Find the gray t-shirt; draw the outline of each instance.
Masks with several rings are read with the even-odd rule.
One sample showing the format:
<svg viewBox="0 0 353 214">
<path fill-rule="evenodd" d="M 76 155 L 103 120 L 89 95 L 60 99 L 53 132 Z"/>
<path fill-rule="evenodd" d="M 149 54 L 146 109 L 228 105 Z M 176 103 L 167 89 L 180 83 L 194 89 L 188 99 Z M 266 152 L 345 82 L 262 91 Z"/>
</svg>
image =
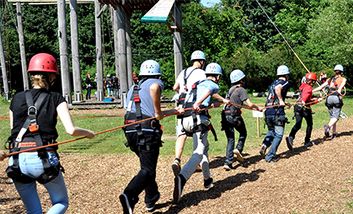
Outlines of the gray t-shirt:
<svg viewBox="0 0 353 214">
<path fill-rule="evenodd" d="M 246 91 L 243 87 L 239 86 L 237 88 L 233 88 L 236 86 L 233 86 L 230 90 L 229 92 L 232 92 L 232 94 L 230 94 L 230 100 L 231 102 L 236 104 L 243 105 L 243 102 L 249 98 L 249 97 Z M 232 91 L 233 89 L 233 93 Z"/>
<path fill-rule="evenodd" d="M 160 79 L 156 79 L 152 78 L 151 79 L 147 79 L 141 84 L 140 85 L 139 95 L 141 102 L 140 107 L 141 105 L 141 111 L 143 115 L 150 117 L 154 117 L 155 115 L 152 98 L 150 95 L 150 89 L 151 85 L 156 84 L 154 83 L 158 84 L 162 93 L 162 91 L 164 87 L 163 83 Z M 131 108 L 131 112 L 136 112 L 135 103 L 131 100 L 133 93 L 133 87 L 131 87 L 128 92 L 127 97 L 127 99 L 128 105 L 124 108 L 128 110 L 130 106 Z"/>
</svg>

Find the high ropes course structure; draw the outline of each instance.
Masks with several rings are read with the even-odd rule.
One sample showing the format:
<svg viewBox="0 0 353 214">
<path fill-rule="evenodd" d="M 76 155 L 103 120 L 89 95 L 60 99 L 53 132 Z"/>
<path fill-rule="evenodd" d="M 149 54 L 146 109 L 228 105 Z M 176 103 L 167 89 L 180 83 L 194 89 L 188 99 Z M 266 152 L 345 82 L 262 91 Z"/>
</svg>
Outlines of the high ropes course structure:
<svg viewBox="0 0 353 214">
<path fill-rule="evenodd" d="M 187 0 L 65 0 L 5 0 L 4 3 L 8 6 L 13 4 L 16 5 L 16 26 L 19 38 L 23 86 L 24 90 L 29 89 L 25 49 L 25 44 L 23 32 L 21 6 L 22 4 L 43 5 L 57 5 L 58 21 L 58 34 L 60 57 L 60 70 L 61 76 L 62 94 L 69 103 L 80 103 L 83 99 L 81 81 L 81 74 L 79 61 L 77 11 L 78 4 L 94 3 L 95 7 L 96 68 L 97 90 L 97 101 L 103 101 L 103 65 L 102 38 L 101 15 L 108 7 L 110 10 L 114 39 L 115 72 L 119 80 L 120 87 L 119 94 L 121 107 L 124 104 L 128 90 L 133 83 L 132 76 L 132 63 L 133 65 L 132 52 L 130 22 L 131 17 L 134 11 L 148 11 L 140 20 L 145 23 L 161 23 L 166 24 L 172 33 L 173 38 L 175 77 L 182 70 L 183 64 L 183 60 L 181 34 L 181 4 L 190 2 Z M 9 91 L 6 67 L 5 53 L 2 41 L 2 27 L 0 21 L 0 61 L 5 99 L 9 99 Z M 67 35 L 65 13 L 66 15 L 66 4 L 69 4 L 70 10 L 70 24 L 72 72 L 69 72 Z M 73 90 L 70 84 L 70 75 L 72 75 L 73 83 Z M 72 102 L 71 94 L 73 94 L 74 102 Z"/>
</svg>

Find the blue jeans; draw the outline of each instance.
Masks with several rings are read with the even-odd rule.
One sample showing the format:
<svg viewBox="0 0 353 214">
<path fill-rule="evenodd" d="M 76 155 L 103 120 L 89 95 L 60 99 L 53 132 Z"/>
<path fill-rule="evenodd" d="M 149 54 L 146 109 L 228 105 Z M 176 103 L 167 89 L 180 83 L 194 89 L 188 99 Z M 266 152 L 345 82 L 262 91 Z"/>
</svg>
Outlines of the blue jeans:
<svg viewBox="0 0 353 214">
<path fill-rule="evenodd" d="M 228 123 L 225 123 L 223 127 L 224 130 L 227 138 L 226 157 L 225 164 L 232 164 L 232 163 L 234 159 L 234 154 L 233 152 L 235 144 L 235 131 L 236 129 L 238 133 L 239 131 L 239 138 L 236 147 L 237 150 L 242 153 L 244 148 L 245 141 L 247 136 L 247 132 L 246 128 L 245 123 L 242 117 L 239 117 L 237 125 L 232 125 Z"/>
<path fill-rule="evenodd" d="M 271 147 L 268 153 L 265 158 L 265 160 L 269 162 L 273 159 L 275 158 L 277 150 L 282 140 L 284 132 L 285 122 L 286 118 L 285 115 L 276 116 L 274 115 L 268 115 L 270 116 L 266 116 L 266 123 L 268 127 L 268 131 L 263 142 L 267 147 Z"/>
<path fill-rule="evenodd" d="M 60 214 L 65 213 L 68 207 L 68 195 L 66 187 L 62 173 L 60 172 L 56 178 L 49 182 L 43 185 L 47 190 L 50 196 L 51 202 L 53 206 L 48 210 L 47 214 Z M 41 214 L 43 213 L 40 200 L 37 192 L 36 181 L 26 184 L 18 182 L 14 182 L 16 189 L 20 196 L 23 202 L 28 214 Z M 37 152 L 31 152 L 27 153 L 23 153 L 19 155 L 19 163 L 22 173 L 32 177 L 38 176 L 44 172 L 43 167 L 42 160 L 38 157 Z M 12 157 L 9 160 L 9 165 L 12 165 Z"/>
</svg>

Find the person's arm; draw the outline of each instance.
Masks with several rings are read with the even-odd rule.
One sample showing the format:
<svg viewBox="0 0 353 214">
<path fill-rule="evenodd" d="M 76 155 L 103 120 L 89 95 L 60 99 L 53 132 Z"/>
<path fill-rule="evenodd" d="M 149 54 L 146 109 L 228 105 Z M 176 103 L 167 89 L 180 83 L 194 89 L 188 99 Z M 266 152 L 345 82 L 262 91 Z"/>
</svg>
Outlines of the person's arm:
<svg viewBox="0 0 353 214">
<path fill-rule="evenodd" d="M 204 94 L 197 100 L 196 101 L 193 105 L 193 109 L 197 111 L 201 110 L 200 109 L 200 107 L 199 107 L 206 98 L 211 95 L 211 91 L 209 90 L 206 91 L 208 92 Z"/>
<path fill-rule="evenodd" d="M 319 91 L 321 91 L 324 87 L 328 85 L 328 80 L 325 81 L 325 82 L 318 87 L 314 89 L 313 88 L 313 93 Z"/>
<path fill-rule="evenodd" d="M 163 115 L 161 111 L 160 103 L 161 91 L 160 86 L 156 83 L 155 83 L 150 86 L 150 95 L 152 98 L 154 110 L 156 119 L 159 120 L 163 119 Z"/>
<path fill-rule="evenodd" d="M 61 121 L 62 122 L 66 132 L 70 135 L 73 136 L 85 136 L 89 138 L 93 138 L 95 135 L 93 131 L 85 129 L 79 127 L 75 127 L 72 121 L 71 116 L 69 112 L 67 103 L 66 102 L 62 102 L 62 103 L 58 105 L 56 110 Z"/>
<path fill-rule="evenodd" d="M 282 95 L 281 93 L 282 89 L 283 86 L 280 84 L 275 87 L 275 92 L 279 101 L 279 105 L 281 106 L 285 106 L 285 104 L 283 100 Z"/>
<path fill-rule="evenodd" d="M 179 92 L 180 86 L 181 85 L 177 82 L 176 81 L 173 87 L 173 90 L 177 92 L 178 94 Z"/>
<path fill-rule="evenodd" d="M 259 111 L 263 110 L 256 105 L 257 104 L 252 103 L 250 99 L 249 98 L 244 101 L 244 102 L 250 109 L 254 109 L 258 111 Z"/>
<path fill-rule="evenodd" d="M 220 102 L 225 103 L 223 104 L 227 104 L 231 101 L 228 99 L 224 98 L 217 93 L 215 94 L 214 95 L 213 93 L 212 98 L 216 99 Z"/>
</svg>

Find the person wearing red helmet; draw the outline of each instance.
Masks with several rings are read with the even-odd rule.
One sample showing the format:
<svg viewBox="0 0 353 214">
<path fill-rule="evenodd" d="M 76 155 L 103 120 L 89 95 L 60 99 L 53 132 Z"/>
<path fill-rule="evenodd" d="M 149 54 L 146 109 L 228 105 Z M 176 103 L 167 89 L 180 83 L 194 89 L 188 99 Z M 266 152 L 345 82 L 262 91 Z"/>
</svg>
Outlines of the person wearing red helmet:
<svg viewBox="0 0 353 214">
<path fill-rule="evenodd" d="M 92 131 L 73 126 L 67 103 L 62 95 L 58 93 L 50 91 L 50 87 L 53 85 L 58 74 L 56 60 L 52 55 L 45 53 L 40 53 L 33 56 L 29 62 L 28 71 L 31 79 L 32 89 L 20 92 L 15 95 L 11 101 L 9 113 L 10 119 L 11 134 L 8 140 L 10 152 L 20 151 L 33 148 L 44 145 L 55 143 L 58 136 L 56 128 L 57 120 L 58 115 L 67 133 L 73 136 L 85 136 L 92 139 L 95 135 Z M 63 169 L 60 163 L 56 145 L 39 150 L 30 152 L 24 152 L 14 155 L 9 158 L 9 165 L 6 171 L 8 176 L 14 181 L 14 185 L 24 204 L 27 213 L 43 213 L 39 197 L 36 186 L 37 181 L 45 186 L 50 196 L 52 206 L 46 213 L 65 213 L 68 207 L 68 196 L 67 191 L 62 173 Z"/>
<path fill-rule="evenodd" d="M 317 76 L 314 72 L 310 72 L 305 75 L 305 80 L 299 88 L 300 94 L 298 100 L 294 108 L 294 115 L 296 120 L 295 124 L 291 130 L 289 135 L 286 139 L 287 146 L 289 150 L 293 150 L 293 142 L 295 138 L 296 133 L 298 132 L 301 127 L 303 118 L 305 119 L 307 124 L 305 140 L 304 141 L 304 145 L 308 147 L 308 146 L 312 146 L 311 137 L 312 130 L 313 126 L 313 122 L 311 105 L 320 100 L 312 98 L 313 90 L 312 86 L 313 86 L 317 80 Z"/>
</svg>

